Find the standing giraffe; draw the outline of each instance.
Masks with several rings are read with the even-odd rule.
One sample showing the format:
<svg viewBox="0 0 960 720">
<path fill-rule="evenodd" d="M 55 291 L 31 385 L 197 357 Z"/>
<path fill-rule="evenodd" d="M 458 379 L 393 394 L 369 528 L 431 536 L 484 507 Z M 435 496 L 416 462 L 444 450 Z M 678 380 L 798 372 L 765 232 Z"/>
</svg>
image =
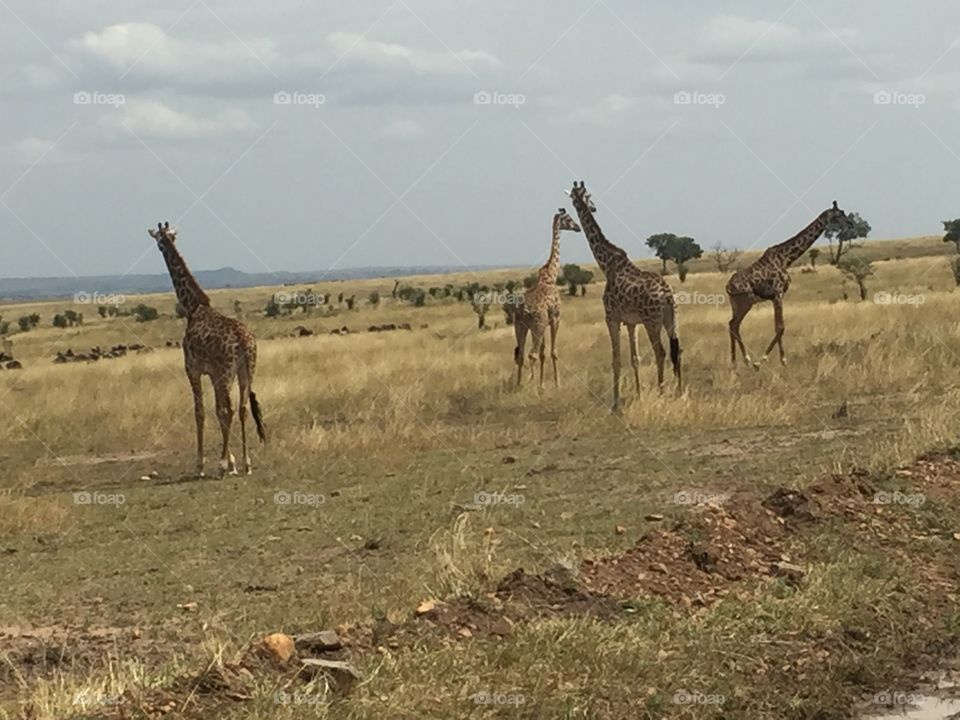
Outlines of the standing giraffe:
<svg viewBox="0 0 960 720">
<path fill-rule="evenodd" d="M 521 384 L 526 336 L 529 331 L 531 337 L 530 366 L 532 380 L 534 363 L 538 354 L 540 364 L 539 387 L 543 387 L 545 356 L 545 340 L 548 327 L 550 332 L 551 355 L 555 387 L 559 387 L 556 344 L 560 315 L 560 295 L 556 283 L 559 272 L 559 248 L 561 231 L 581 232 L 580 228 L 564 208 L 560 208 L 553 218 L 551 251 L 548 260 L 539 270 L 535 284 L 527 290 L 515 319 L 516 345 L 514 355 L 517 366 L 517 388 Z"/>
<path fill-rule="evenodd" d="M 774 308 L 775 334 L 763 357 L 764 362 L 776 344 L 778 348 L 781 364 L 786 364 L 782 339 L 784 332 L 783 299 L 790 286 L 791 278 L 788 269 L 792 263 L 802 256 L 831 222 L 846 217 L 834 200 L 832 207 L 825 210 L 805 228 L 792 238 L 768 248 L 759 259 L 750 265 L 735 272 L 727 283 L 726 292 L 731 302 L 732 316 L 729 325 L 732 364 L 736 364 L 738 345 L 746 365 L 750 365 L 751 361 L 740 335 L 741 323 L 754 304 L 764 301 L 772 301 Z M 753 367 L 759 370 L 760 362 L 753 362 Z"/>
<path fill-rule="evenodd" d="M 242 449 L 242 469 L 245 474 L 251 474 L 246 435 L 246 410 L 248 401 L 261 443 L 267 441 L 260 407 L 252 388 L 256 359 L 256 340 L 243 324 L 212 309 L 209 298 L 189 270 L 175 245 L 176 233 L 167 222 L 147 231 L 156 241 L 166 263 L 178 301 L 187 320 L 187 326 L 182 344 L 187 377 L 193 394 L 197 437 L 197 476 L 203 477 L 203 436 L 204 414 L 201 381 L 203 375 L 209 375 L 214 386 L 216 410 L 222 434 L 222 451 L 219 466 L 221 478 L 226 473 L 237 474 L 234 456 L 228 451 L 229 437 L 233 414 L 230 397 L 230 387 L 235 378 L 239 384 L 239 413 Z"/>
<path fill-rule="evenodd" d="M 636 326 L 641 323 L 646 330 L 657 361 L 658 389 L 663 392 L 665 353 L 661 338 L 661 329 L 665 329 L 669 339 L 671 361 L 679 393 L 682 388 L 681 351 L 678 337 L 674 297 L 670 286 L 660 275 L 640 269 L 631 262 L 626 252 L 606 239 L 594 216 L 596 208 L 589 193 L 581 180 L 569 193 L 592 252 L 606 278 L 603 300 L 606 322 L 611 339 L 613 382 L 613 411 L 618 413 L 620 406 L 619 384 L 621 363 L 620 325 L 626 325 L 629 342 L 636 391 L 639 396 L 639 360 L 636 341 Z"/>
</svg>

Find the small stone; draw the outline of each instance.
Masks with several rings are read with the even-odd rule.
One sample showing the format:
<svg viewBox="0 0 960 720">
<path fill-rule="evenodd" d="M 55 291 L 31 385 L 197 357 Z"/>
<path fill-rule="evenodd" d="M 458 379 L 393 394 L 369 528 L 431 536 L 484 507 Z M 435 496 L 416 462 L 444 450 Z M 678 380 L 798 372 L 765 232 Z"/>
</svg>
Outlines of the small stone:
<svg viewBox="0 0 960 720">
<path fill-rule="evenodd" d="M 618 535 L 622 535 L 626 533 L 626 529 L 625 527 L 621 525 L 617 525 L 615 528 L 615 533 Z"/>
<path fill-rule="evenodd" d="M 297 651 L 308 650 L 315 652 L 326 652 L 340 649 L 342 646 L 342 642 L 337 632 L 330 630 L 324 630 L 322 631 L 295 636 L 294 640 Z"/>
<path fill-rule="evenodd" d="M 461 628 L 458 633 L 461 637 L 468 638 L 472 638 L 473 634 L 470 629 L 466 628 Z"/>
<path fill-rule="evenodd" d="M 798 565 L 789 562 L 781 561 L 780 562 L 774 563 L 771 569 L 774 575 L 785 577 L 795 581 L 801 579 L 805 574 L 804 569 Z"/>
<path fill-rule="evenodd" d="M 513 464 L 517 462 L 517 458 L 513 456 L 506 456 L 502 458 L 502 463 L 505 464 Z"/>
<path fill-rule="evenodd" d="M 438 603 L 434 600 L 425 600 L 418 605 L 415 612 L 417 616 L 422 616 L 432 612 L 436 609 Z"/>
<path fill-rule="evenodd" d="M 260 642 L 260 646 L 267 655 L 282 664 L 288 663 L 295 653 L 296 648 L 294 639 L 290 636 L 283 633 L 274 633 L 264 637 Z"/>
<path fill-rule="evenodd" d="M 662 521 L 664 518 L 663 514 L 651 513 L 646 515 L 644 519 L 648 521 Z"/>
</svg>

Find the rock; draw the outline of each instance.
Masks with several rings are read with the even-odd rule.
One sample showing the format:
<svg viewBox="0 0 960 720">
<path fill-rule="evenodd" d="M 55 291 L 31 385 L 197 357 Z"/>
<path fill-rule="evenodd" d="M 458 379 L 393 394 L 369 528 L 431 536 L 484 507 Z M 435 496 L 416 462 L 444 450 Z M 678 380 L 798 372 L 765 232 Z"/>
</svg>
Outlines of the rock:
<svg viewBox="0 0 960 720">
<path fill-rule="evenodd" d="M 6 369 L 22 369 L 22 365 L 19 361 L 15 360 L 11 360 L 5 364 Z"/>
<path fill-rule="evenodd" d="M 618 535 L 622 535 L 626 533 L 626 529 L 625 527 L 621 525 L 617 525 L 615 528 L 615 533 Z"/>
<path fill-rule="evenodd" d="M 283 633 L 273 633 L 262 638 L 259 646 L 264 654 L 282 664 L 286 665 L 295 654 L 296 650 L 296 645 L 294 639 L 290 636 Z"/>
<path fill-rule="evenodd" d="M 665 517 L 661 514 L 651 513 L 646 515 L 644 519 L 648 521 L 662 521 Z"/>
<path fill-rule="evenodd" d="M 428 614 L 434 612 L 437 606 L 437 602 L 434 600 L 427 600 L 420 603 L 416 609 L 414 613 L 418 616 L 423 616 Z"/>
<path fill-rule="evenodd" d="M 198 602 L 192 601 L 190 602 L 177 604 L 177 608 L 186 611 L 191 612 L 196 610 L 198 606 Z"/>
<path fill-rule="evenodd" d="M 363 676 L 351 665 L 345 661 L 310 658 L 301 659 L 302 668 L 316 672 L 323 672 L 328 674 L 340 681 L 349 684 Z"/>
<path fill-rule="evenodd" d="M 294 640 L 296 649 L 299 652 L 307 651 L 316 652 L 325 652 L 337 650 L 342 647 L 342 642 L 337 632 L 330 630 L 325 630 L 317 632 L 304 634 L 295 636 Z"/>
<path fill-rule="evenodd" d="M 771 568 L 771 573 L 777 576 L 785 577 L 791 580 L 796 581 L 802 579 L 805 574 L 805 570 L 798 565 L 788 562 L 780 561 L 773 564 Z"/>
</svg>

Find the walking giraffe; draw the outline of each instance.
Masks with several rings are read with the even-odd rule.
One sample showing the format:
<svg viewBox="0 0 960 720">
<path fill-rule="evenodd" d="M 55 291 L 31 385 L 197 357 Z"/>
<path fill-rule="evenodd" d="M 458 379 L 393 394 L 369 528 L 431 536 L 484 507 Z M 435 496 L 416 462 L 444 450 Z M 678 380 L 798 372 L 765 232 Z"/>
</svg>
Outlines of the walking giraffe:
<svg viewBox="0 0 960 720">
<path fill-rule="evenodd" d="M 748 367 L 751 361 L 740 335 L 741 323 L 755 303 L 771 300 L 774 307 L 775 334 L 762 358 L 765 362 L 774 345 L 778 346 L 781 364 L 786 365 L 786 360 L 782 340 L 784 332 L 783 299 L 790 286 L 791 278 L 788 269 L 792 263 L 801 257 L 816 240 L 830 223 L 845 217 L 844 211 L 839 209 L 835 200 L 832 206 L 825 210 L 805 228 L 788 240 L 768 248 L 759 259 L 750 265 L 735 272 L 727 283 L 726 292 L 731 302 L 732 316 L 729 325 L 732 364 L 736 364 L 736 352 L 738 346 Z M 759 371 L 760 362 L 753 362 L 753 367 Z"/>
<path fill-rule="evenodd" d="M 559 387 L 556 343 L 560 317 L 560 295 L 556 283 L 559 272 L 559 250 L 561 230 L 580 232 L 580 228 L 563 207 L 553 217 L 551 250 L 547 262 L 539 269 L 535 284 L 526 291 L 515 319 L 516 345 L 514 355 L 517 366 L 517 388 L 521 385 L 525 343 L 527 332 L 531 335 L 530 367 L 532 380 L 534 369 L 534 363 L 538 355 L 540 364 L 539 387 L 543 387 L 546 333 L 549 327 L 552 365 L 555 386 Z"/>
<path fill-rule="evenodd" d="M 678 337 L 674 297 L 670 286 L 660 275 L 640 269 L 631 262 L 626 252 L 606 239 L 594 216 L 596 208 L 589 193 L 581 180 L 569 193 L 592 252 L 606 278 L 603 300 L 606 322 L 611 339 L 613 382 L 613 411 L 618 413 L 620 406 L 619 386 L 621 362 L 621 348 L 620 325 L 626 325 L 629 342 L 636 391 L 639 396 L 639 359 L 636 340 L 636 325 L 641 324 L 646 330 L 657 362 L 658 388 L 662 393 L 664 376 L 665 352 L 661 338 L 661 330 L 665 329 L 669 339 L 671 361 L 679 393 L 682 388 L 681 351 Z"/>
<path fill-rule="evenodd" d="M 252 388 L 256 359 L 256 340 L 243 324 L 212 309 L 209 298 L 190 271 L 175 245 L 176 233 L 167 222 L 147 231 L 156 241 L 166 263 L 179 304 L 188 322 L 182 344 L 186 373 L 193 394 L 197 439 L 197 476 L 203 477 L 203 437 L 204 415 L 201 381 L 203 374 L 210 377 L 214 387 L 216 411 L 222 434 L 222 451 L 219 465 L 220 477 L 227 473 L 237 474 L 234 456 L 229 451 L 229 438 L 233 415 L 230 397 L 230 387 L 235 379 L 239 382 L 239 411 L 242 451 L 242 467 L 244 474 L 250 474 L 251 468 L 247 447 L 246 428 L 246 410 L 248 401 L 261 443 L 267 441 L 260 407 Z"/>
</svg>

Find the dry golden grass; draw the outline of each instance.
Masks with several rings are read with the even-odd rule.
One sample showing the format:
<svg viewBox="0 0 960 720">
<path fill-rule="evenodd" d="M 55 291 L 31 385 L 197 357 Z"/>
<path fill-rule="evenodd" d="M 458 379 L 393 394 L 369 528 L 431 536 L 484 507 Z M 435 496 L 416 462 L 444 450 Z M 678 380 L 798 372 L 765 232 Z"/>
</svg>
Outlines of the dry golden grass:
<svg viewBox="0 0 960 720">
<path fill-rule="evenodd" d="M 650 349 L 641 335 L 641 393 L 634 398 L 629 363 L 622 374 L 627 405 L 622 418 L 610 416 L 610 350 L 596 282 L 585 297 L 564 298 L 560 336 L 561 390 L 547 384 L 541 396 L 525 374 L 523 389 L 514 390 L 513 331 L 494 307 L 482 333 L 468 304 L 442 300 L 419 309 L 390 299 L 391 280 L 324 283 L 320 292 L 357 294 L 358 309 L 265 318 L 260 311 L 275 288 L 215 291 L 214 305 L 231 316 L 235 299 L 260 343 L 254 388 L 264 407 L 271 442 L 251 447 L 256 475 L 223 483 L 177 483 L 193 466 L 194 424 L 180 351 L 164 344 L 183 335 L 170 294 L 129 300 L 158 306 L 163 317 L 141 325 L 128 318 L 100 319 L 86 306 L 84 326 L 63 331 L 48 326 L 51 315 L 71 305 L 54 302 L 2 306 L 6 319 L 39 311 L 43 327 L 14 337 L 15 352 L 26 368 L 0 373 L 2 492 L 0 496 L 0 543 L 17 549 L 4 570 L 21 578 L 0 610 L 0 622 L 129 622 L 167 627 L 176 604 L 198 597 L 202 609 L 194 618 L 178 619 L 210 642 L 238 647 L 250 633 L 298 626 L 311 628 L 408 610 L 424 597 L 477 590 L 510 567 L 623 549 L 630 543 L 610 534 L 617 523 L 634 528 L 638 514 L 663 510 L 664 497 L 685 487 L 768 488 L 853 464 L 888 468 L 953 438 L 960 407 L 960 300 L 944 256 L 877 261 L 870 291 L 922 296 L 922 304 L 884 304 L 856 299 L 856 289 L 829 266 L 810 273 L 796 269 L 786 304 L 786 369 L 773 358 L 759 370 L 730 365 L 726 304 L 685 304 L 679 312 L 686 393 L 657 395 Z M 458 674 L 488 679 L 502 666 L 498 687 L 524 686 L 526 694 L 555 693 L 543 710 L 580 718 L 591 697 L 590 687 L 565 686 L 574 704 L 563 702 L 548 677 L 569 684 L 582 663 L 619 677 L 655 661 L 664 643 L 649 634 L 673 622 L 659 609 L 627 628 L 545 623 L 524 630 L 509 651 L 483 647 L 470 654 L 451 649 L 419 655 L 402 667 L 385 658 L 347 714 L 335 714 L 325 703 L 309 709 L 317 717 L 410 717 L 438 675 L 450 687 Z M 860 589 L 883 602 L 883 583 L 858 586 L 840 582 L 862 560 L 848 556 L 814 572 L 809 589 L 784 616 L 789 632 L 813 609 L 832 604 L 853 614 Z M 702 632 L 717 653 L 734 652 L 760 618 L 750 616 L 732 630 L 722 612 L 707 619 L 707 632 L 684 620 L 667 643 L 676 671 L 701 678 Z M 170 670 L 127 670 L 89 676 L 70 674 L 29 687 L 41 718 L 65 717 L 64 703 L 83 688 L 109 695 L 125 683 L 148 686 Z M 52 364 L 55 351 L 137 342 L 156 350 L 95 363 Z M 523 507 L 462 514 L 476 491 L 517 488 L 529 498 Z M 756 357 L 773 335 L 772 310 L 760 305 L 744 322 L 744 340 Z M 322 513 L 283 510 L 270 501 L 275 491 L 299 489 L 327 494 Z M 727 274 L 696 271 L 674 289 L 702 298 L 722 296 Z M 99 489 L 128 496 L 121 510 L 74 505 L 71 492 Z M 522 677 L 521 661 L 544 657 L 548 647 L 565 648 L 539 679 Z M 208 387 L 207 470 L 214 470 L 219 440 Z M 249 717 L 298 717 L 303 708 L 258 707 Z M 277 583 L 283 595 L 260 598 L 241 589 L 256 583 Z M 369 334 L 368 325 L 410 322 L 414 330 Z M 386 537 L 384 553 L 358 556 L 357 545 Z M 465 707 L 434 697 L 438 718 Z M 522 277 L 523 271 L 482 274 L 480 282 Z M 907 246 L 913 256 L 943 245 L 931 240 Z M 428 288 L 454 279 L 422 278 L 413 283 Z M 316 331 L 312 337 L 290 337 L 298 324 Z M 44 550 L 30 544 L 36 533 L 54 544 Z M 378 308 L 365 303 L 373 289 L 385 299 Z M 210 657 L 209 649 L 191 649 L 194 662 Z M 345 337 L 328 334 L 344 324 L 355 331 Z M 159 472 L 159 482 L 141 480 L 150 470 Z M 844 402 L 850 417 L 833 417 Z"/>
</svg>

